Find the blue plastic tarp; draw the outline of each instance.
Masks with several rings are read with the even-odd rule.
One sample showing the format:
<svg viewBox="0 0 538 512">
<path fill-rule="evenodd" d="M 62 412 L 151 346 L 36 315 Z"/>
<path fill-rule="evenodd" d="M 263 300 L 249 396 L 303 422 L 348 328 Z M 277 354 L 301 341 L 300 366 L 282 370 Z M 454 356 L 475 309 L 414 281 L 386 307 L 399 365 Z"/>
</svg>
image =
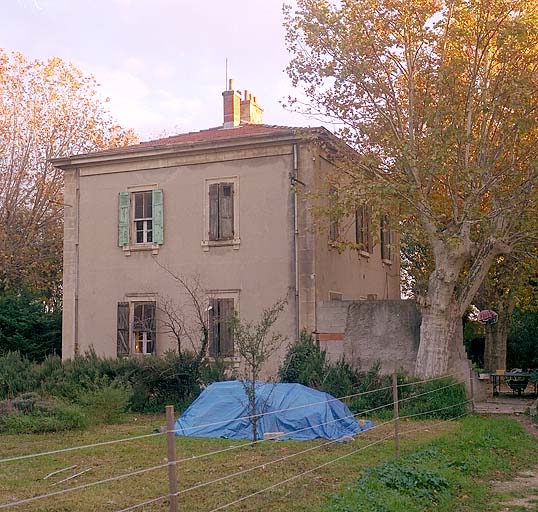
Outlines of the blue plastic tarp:
<svg viewBox="0 0 538 512">
<path fill-rule="evenodd" d="M 266 433 L 284 432 L 280 439 L 308 440 L 318 438 L 337 440 L 352 436 L 371 427 L 372 423 L 367 420 L 357 421 L 344 403 L 328 394 L 297 384 L 278 384 L 257 382 L 256 387 L 257 412 L 260 416 L 257 425 L 257 438 L 262 439 Z M 226 381 L 212 384 L 206 388 L 177 421 L 175 425 L 177 435 L 200 437 L 245 439 L 252 439 L 252 429 L 248 401 L 243 384 L 239 381 Z"/>
</svg>

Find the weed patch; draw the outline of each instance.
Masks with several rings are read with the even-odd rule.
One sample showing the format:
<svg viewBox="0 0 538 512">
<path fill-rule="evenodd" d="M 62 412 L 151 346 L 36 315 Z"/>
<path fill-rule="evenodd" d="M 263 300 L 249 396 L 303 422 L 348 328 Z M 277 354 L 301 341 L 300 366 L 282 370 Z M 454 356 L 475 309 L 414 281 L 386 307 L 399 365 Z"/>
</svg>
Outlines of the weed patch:
<svg viewBox="0 0 538 512">
<path fill-rule="evenodd" d="M 492 477 L 499 478 L 510 478 L 513 471 L 538 457 L 538 447 L 533 439 L 528 436 L 515 421 L 508 419 L 491 420 L 472 416 L 462 421 L 462 427 L 455 433 L 433 442 L 419 451 L 396 461 L 392 460 L 365 471 L 353 486 L 332 498 L 324 511 L 329 512 L 415 512 L 465 510 L 480 510 L 487 496 Z"/>
</svg>

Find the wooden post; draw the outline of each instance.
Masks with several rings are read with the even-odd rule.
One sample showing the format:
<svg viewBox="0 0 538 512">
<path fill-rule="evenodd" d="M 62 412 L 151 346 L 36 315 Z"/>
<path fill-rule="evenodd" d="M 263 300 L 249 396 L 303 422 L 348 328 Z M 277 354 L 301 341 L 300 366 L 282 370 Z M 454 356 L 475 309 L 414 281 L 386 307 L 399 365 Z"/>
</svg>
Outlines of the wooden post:
<svg viewBox="0 0 538 512">
<path fill-rule="evenodd" d="M 400 457 L 400 448 L 399 425 L 399 408 L 398 389 L 397 374 L 393 373 L 392 377 L 393 389 L 394 414 L 394 429 L 395 445 L 396 457 Z"/>
<path fill-rule="evenodd" d="M 470 385 L 471 405 L 472 411 L 474 414 L 475 410 L 475 403 L 474 384 L 474 372 L 472 368 L 470 368 Z"/>
<path fill-rule="evenodd" d="M 175 420 L 174 409 L 173 405 L 166 406 L 166 424 L 167 446 L 168 475 L 169 483 L 169 512 L 178 512 L 177 480 L 176 469 L 176 450 L 174 426 Z"/>
</svg>

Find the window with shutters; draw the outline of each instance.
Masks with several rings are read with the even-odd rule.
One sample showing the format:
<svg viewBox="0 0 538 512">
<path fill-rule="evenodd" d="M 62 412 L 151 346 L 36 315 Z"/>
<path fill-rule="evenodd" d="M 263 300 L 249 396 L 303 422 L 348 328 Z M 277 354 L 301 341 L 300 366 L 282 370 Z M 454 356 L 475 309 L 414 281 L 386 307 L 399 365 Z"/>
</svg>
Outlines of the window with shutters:
<svg viewBox="0 0 538 512">
<path fill-rule="evenodd" d="M 206 194 L 204 230 L 202 245 L 206 251 L 211 246 L 231 245 L 235 248 L 239 248 L 239 207 L 238 194 L 239 182 L 237 177 L 210 179 L 206 180 Z"/>
<path fill-rule="evenodd" d="M 339 238 L 340 234 L 339 218 L 335 211 L 330 213 L 329 220 L 329 242 L 337 242 Z M 330 208 L 334 208 L 337 206 L 338 198 L 338 192 L 335 187 L 331 187 L 329 191 Z"/>
<path fill-rule="evenodd" d="M 390 222 L 387 215 L 382 215 L 380 223 L 380 234 L 381 256 L 382 261 L 386 263 L 392 263 L 394 259 L 394 242 L 395 236 L 393 231 L 390 226 Z"/>
<path fill-rule="evenodd" d="M 163 232 L 163 195 L 162 190 L 155 188 L 148 190 L 143 187 L 131 187 L 128 191 L 119 193 L 118 245 L 129 255 L 131 250 L 141 250 L 150 249 L 157 252 L 159 245 L 164 243 Z"/>
<path fill-rule="evenodd" d="M 373 247 L 373 240 L 371 226 L 372 211 L 370 206 L 364 205 L 357 209 L 355 214 L 356 242 L 359 248 L 359 254 L 368 255 L 372 253 Z"/>
<path fill-rule="evenodd" d="M 212 298 L 209 302 L 209 353 L 210 357 L 230 357 L 234 355 L 234 350 L 232 321 L 234 313 L 234 298 Z"/>
<path fill-rule="evenodd" d="M 124 357 L 134 354 L 155 354 L 156 350 L 156 303 L 153 301 L 147 301 L 137 300 L 130 302 L 119 302 L 117 306 L 117 357 Z"/>
</svg>

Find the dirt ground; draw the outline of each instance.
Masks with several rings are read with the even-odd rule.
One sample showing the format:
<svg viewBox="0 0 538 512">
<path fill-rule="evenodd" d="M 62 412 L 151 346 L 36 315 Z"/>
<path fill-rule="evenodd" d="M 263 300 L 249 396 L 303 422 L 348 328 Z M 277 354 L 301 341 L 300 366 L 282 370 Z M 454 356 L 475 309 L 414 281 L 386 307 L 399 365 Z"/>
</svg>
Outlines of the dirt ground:
<svg viewBox="0 0 538 512">
<path fill-rule="evenodd" d="M 529 470 L 522 472 L 512 480 L 508 481 L 494 481 L 492 486 L 493 502 L 499 506 L 498 510 L 505 512 L 511 512 L 538 511 L 538 464 Z M 535 436 L 538 443 L 538 424 L 532 423 L 529 416 L 515 415 L 515 418 L 519 421 L 526 431 Z"/>
</svg>

